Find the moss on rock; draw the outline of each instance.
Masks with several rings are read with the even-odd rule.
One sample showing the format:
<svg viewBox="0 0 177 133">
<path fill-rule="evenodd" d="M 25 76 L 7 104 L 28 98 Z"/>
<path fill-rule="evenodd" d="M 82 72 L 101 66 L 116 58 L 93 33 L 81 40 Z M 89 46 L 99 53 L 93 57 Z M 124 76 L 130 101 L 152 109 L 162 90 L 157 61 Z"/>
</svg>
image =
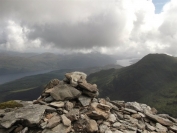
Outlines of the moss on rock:
<svg viewBox="0 0 177 133">
<path fill-rule="evenodd" d="M 10 108 L 23 107 L 23 105 L 13 100 L 9 101 L 1 103 L 0 104 L 0 109 Z"/>
</svg>

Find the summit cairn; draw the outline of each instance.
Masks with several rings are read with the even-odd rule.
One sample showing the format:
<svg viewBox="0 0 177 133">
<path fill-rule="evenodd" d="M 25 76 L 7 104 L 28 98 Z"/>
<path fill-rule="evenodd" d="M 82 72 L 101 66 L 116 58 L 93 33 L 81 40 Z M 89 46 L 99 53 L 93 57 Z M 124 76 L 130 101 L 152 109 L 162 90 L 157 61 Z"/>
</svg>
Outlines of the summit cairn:
<svg viewBox="0 0 177 133">
<path fill-rule="evenodd" d="M 51 80 L 46 86 L 40 97 L 32 102 L 30 101 L 24 101 L 14 100 L 19 104 L 24 106 L 13 108 L 0 109 L 0 133 L 173 133 L 177 132 L 177 119 L 173 118 L 166 114 L 157 114 L 157 110 L 148 106 L 148 105 L 135 102 L 112 101 L 108 98 L 98 98 L 99 93 L 97 85 L 88 83 L 86 80 L 87 76 L 84 72 L 72 72 L 70 73 L 66 73 L 63 81 L 56 79 Z"/>
</svg>

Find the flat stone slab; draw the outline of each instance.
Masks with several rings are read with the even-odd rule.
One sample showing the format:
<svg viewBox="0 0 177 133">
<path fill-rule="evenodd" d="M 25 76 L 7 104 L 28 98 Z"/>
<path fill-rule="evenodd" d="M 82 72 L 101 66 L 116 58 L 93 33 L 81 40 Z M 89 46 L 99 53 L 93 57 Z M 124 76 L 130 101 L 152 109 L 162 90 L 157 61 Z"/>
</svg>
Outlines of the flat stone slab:
<svg viewBox="0 0 177 133">
<path fill-rule="evenodd" d="M 98 90 L 96 86 L 86 82 L 82 82 L 84 83 L 79 83 L 79 86 L 82 88 L 87 90 L 91 92 L 97 92 Z"/>
<path fill-rule="evenodd" d="M 60 82 L 57 86 L 56 85 L 50 93 L 51 96 L 56 100 L 60 100 L 64 101 L 62 100 L 73 99 L 79 97 L 81 94 L 81 92 L 73 87 L 69 85 L 65 84 L 62 82 Z"/>
<path fill-rule="evenodd" d="M 131 109 L 141 112 L 143 112 L 143 109 L 139 103 L 135 102 L 127 102 L 125 105 L 125 107 Z"/>
<path fill-rule="evenodd" d="M 63 125 L 63 123 L 60 123 L 60 124 L 53 128 L 52 131 L 56 132 L 57 133 L 66 133 L 70 132 L 71 128 L 71 126 L 67 127 L 68 126 Z"/>
<path fill-rule="evenodd" d="M 33 104 L 32 102 L 24 101 L 16 101 L 19 102 L 19 103 L 24 105 L 24 107 L 21 107 L 17 109 L 14 109 L 13 111 L 5 113 L 5 116 L 1 119 L 0 124 L 1 126 L 5 128 L 9 128 L 17 121 L 21 120 L 25 120 L 29 121 L 30 124 L 38 124 L 40 121 L 46 109 L 53 109 L 50 107 L 45 105 Z"/>
<path fill-rule="evenodd" d="M 177 132 L 177 126 L 173 125 L 174 126 L 172 126 L 168 128 L 174 131 Z"/>
<path fill-rule="evenodd" d="M 65 106 L 65 103 L 63 101 L 59 101 L 57 102 L 53 102 L 49 104 L 51 106 L 60 108 Z"/>
<path fill-rule="evenodd" d="M 124 108 L 124 110 L 129 112 L 135 114 L 138 112 L 132 109 Z"/>
<path fill-rule="evenodd" d="M 98 97 L 99 93 L 98 91 L 96 92 L 91 92 L 87 90 L 83 90 L 82 93 L 92 98 L 97 97 Z"/>
<path fill-rule="evenodd" d="M 145 110 L 144 112 L 146 116 L 155 121 L 165 126 L 171 126 L 174 124 L 172 122 L 167 119 L 160 117 L 156 115 L 151 114 L 147 111 Z"/>
</svg>

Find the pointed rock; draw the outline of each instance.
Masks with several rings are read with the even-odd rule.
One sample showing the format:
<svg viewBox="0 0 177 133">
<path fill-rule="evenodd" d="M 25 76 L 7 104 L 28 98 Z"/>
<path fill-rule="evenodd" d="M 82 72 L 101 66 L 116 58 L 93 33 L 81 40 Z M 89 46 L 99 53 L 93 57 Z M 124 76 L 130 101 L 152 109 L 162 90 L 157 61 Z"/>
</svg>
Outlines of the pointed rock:
<svg viewBox="0 0 177 133">
<path fill-rule="evenodd" d="M 65 126 L 71 126 L 71 122 L 65 115 L 61 115 L 61 117 L 62 121 Z"/>
<path fill-rule="evenodd" d="M 91 100 L 91 98 L 83 95 L 81 95 L 78 99 L 81 103 L 83 106 L 88 106 L 90 104 Z"/>
<path fill-rule="evenodd" d="M 57 79 L 53 79 L 46 85 L 45 89 L 46 88 L 47 90 L 50 89 L 59 84 L 60 81 Z"/>
</svg>

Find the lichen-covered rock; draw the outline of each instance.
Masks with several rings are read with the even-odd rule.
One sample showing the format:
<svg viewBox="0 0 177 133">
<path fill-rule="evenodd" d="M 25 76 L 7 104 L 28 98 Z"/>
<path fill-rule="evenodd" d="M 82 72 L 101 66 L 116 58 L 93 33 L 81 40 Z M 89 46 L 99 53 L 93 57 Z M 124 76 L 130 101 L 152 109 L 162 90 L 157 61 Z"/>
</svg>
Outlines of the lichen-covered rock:
<svg viewBox="0 0 177 133">
<path fill-rule="evenodd" d="M 86 80 L 87 76 L 85 73 L 81 72 L 72 72 L 70 73 L 66 73 L 65 76 L 70 82 L 71 86 L 76 87 L 78 85 L 78 81 L 82 80 Z"/>
</svg>

